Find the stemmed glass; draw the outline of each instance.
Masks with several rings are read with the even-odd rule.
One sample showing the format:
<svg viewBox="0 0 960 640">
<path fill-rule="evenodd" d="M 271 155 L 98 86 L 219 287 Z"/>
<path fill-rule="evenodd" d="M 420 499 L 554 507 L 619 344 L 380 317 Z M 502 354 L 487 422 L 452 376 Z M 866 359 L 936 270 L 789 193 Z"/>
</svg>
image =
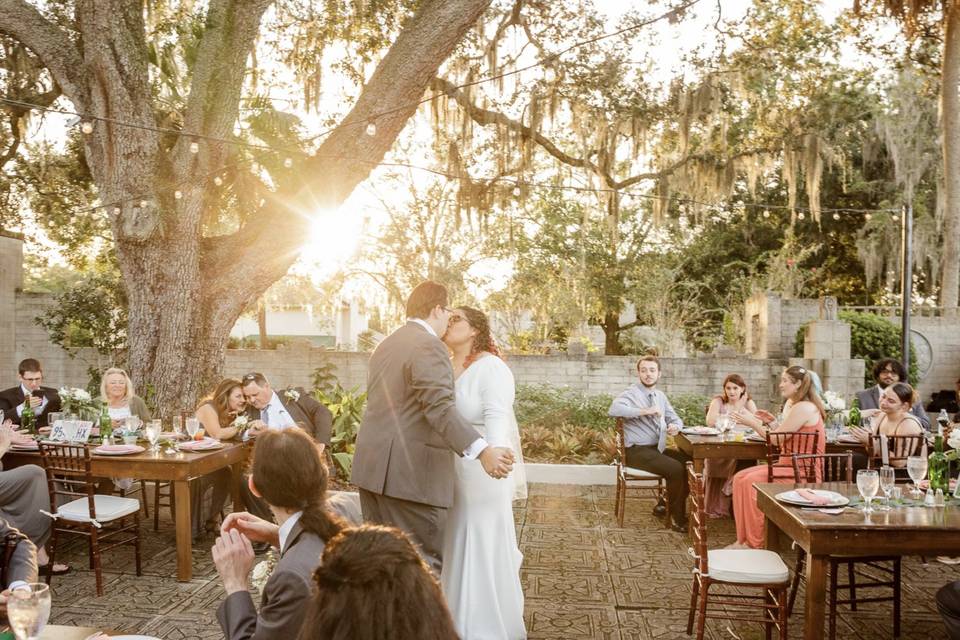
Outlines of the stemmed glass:
<svg viewBox="0 0 960 640">
<path fill-rule="evenodd" d="M 191 440 L 193 440 L 199 430 L 200 423 L 198 419 L 194 417 L 186 418 L 186 429 L 187 433 Z"/>
<path fill-rule="evenodd" d="M 177 414 L 172 417 L 171 422 L 171 427 L 173 432 L 178 439 L 182 435 L 184 428 L 182 415 Z"/>
<path fill-rule="evenodd" d="M 895 485 L 895 480 L 896 480 L 894 467 L 884 466 L 879 471 L 879 477 L 880 487 L 886 498 L 887 506 L 878 507 L 878 510 L 885 511 L 890 510 L 889 503 L 892 491 Z"/>
<path fill-rule="evenodd" d="M 146 438 L 150 445 L 151 452 L 156 452 L 158 448 L 157 445 L 160 435 L 162 427 L 160 419 L 154 419 L 149 421 L 144 429 Z"/>
<path fill-rule="evenodd" d="M 51 598 L 49 586 L 42 583 L 29 583 L 13 590 L 10 594 L 7 604 L 7 614 L 8 620 L 17 640 L 36 640 L 44 628 L 50 615 L 51 603 Z"/>
<path fill-rule="evenodd" d="M 726 434 L 730 429 L 732 420 L 729 416 L 725 415 L 719 415 L 716 421 L 716 427 L 719 432 L 721 436 L 721 440 L 726 440 Z"/>
<path fill-rule="evenodd" d="M 877 470 L 871 470 L 863 469 L 858 471 L 856 479 L 859 492 L 865 503 L 863 511 L 868 514 L 874 511 L 871 505 L 872 500 L 879 490 L 879 476 Z"/>
<path fill-rule="evenodd" d="M 911 494 L 914 499 L 919 499 L 922 494 L 919 487 L 919 482 L 925 478 L 927 474 L 928 461 L 926 456 L 910 456 L 907 460 L 907 470 L 910 477 L 914 483 L 914 488 Z"/>
</svg>

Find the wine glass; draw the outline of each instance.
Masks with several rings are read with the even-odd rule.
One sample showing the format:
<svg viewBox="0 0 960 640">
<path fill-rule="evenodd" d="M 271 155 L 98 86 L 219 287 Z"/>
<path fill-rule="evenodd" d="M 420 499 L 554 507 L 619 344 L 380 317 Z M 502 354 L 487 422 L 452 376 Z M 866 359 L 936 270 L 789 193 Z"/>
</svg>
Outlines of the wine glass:
<svg viewBox="0 0 960 640">
<path fill-rule="evenodd" d="M 195 417 L 191 417 L 186 419 L 185 423 L 187 433 L 191 440 L 194 439 L 199 429 L 199 420 Z"/>
<path fill-rule="evenodd" d="M 177 414 L 172 417 L 171 422 L 171 427 L 173 432 L 178 438 L 182 435 L 184 428 L 182 415 Z"/>
<path fill-rule="evenodd" d="M 928 461 L 926 456 L 911 456 L 907 458 L 907 470 L 910 477 L 914 483 L 914 488 L 911 494 L 914 499 L 918 499 L 922 496 L 918 483 L 926 477 Z"/>
<path fill-rule="evenodd" d="M 7 604 L 7 616 L 12 630 L 18 640 L 36 640 L 44 628 L 50 615 L 51 603 L 51 598 L 49 586 L 42 583 L 29 583 L 15 589 L 10 593 Z"/>
<path fill-rule="evenodd" d="M 887 466 L 883 466 L 879 471 L 879 477 L 880 487 L 885 496 L 888 505 L 891 498 L 891 493 L 896 481 L 895 471 L 893 467 Z M 885 511 L 891 508 L 888 506 L 879 507 L 879 510 Z"/>
<path fill-rule="evenodd" d="M 721 415 L 717 417 L 716 424 L 716 428 L 720 433 L 722 441 L 726 439 L 726 434 L 731 427 L 731 418 L 726 415 Z"/>
<path fill-rule="evenodd" d="M 150 445 L 150 449 L 153 453 L 157 451 L 157 446 L 162 428 L 160 419 L 153 419 L 146 424 L 145 431 L 145 435 Z"/>
<path fill-rule="evenodd" d="M 863 469 L 858 471 L 856 479 L 858 490 L 865 503 L 863 511 L 868 514 L 874 511 L 870 503 L 879 490 L 879 476 L 876 470 Z"/>
</svg>

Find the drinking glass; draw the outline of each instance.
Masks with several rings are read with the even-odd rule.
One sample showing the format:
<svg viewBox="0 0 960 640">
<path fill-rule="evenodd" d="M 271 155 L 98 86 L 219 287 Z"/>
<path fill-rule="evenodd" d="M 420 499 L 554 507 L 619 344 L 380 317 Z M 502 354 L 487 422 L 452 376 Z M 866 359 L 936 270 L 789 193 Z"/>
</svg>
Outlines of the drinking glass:
<svg viewBox="0 0 960 640">
<path fill-rule="evenodd" d="M 716 428 L 720 433 L 722 440 L 726 438 L 726 434 L 731 427 L 731 418 L 726 415 L 719 415 L 716 421 Z"/>
<path fill-rule="evenodd" d="M 50 615 L 51 603 L 51 598 L 49 586 L 42 583 L 30 583 L 13 590 L 10 594 L 7 604 L 7 616 L 12 630 L 18 640 L 33 640 L 37 639 L 45 626 Z"/>
<path fill-rule="evenodd" d="M 157 451 L 157 446 L 162 428 L 160 419 L 153 419 L 145 426 L 145 434 L 146 438 L 150 444 L 150 448 L 152 452 Z"/>
<path fill-rule="evenodd" d="M 928 461 L 926 456 L 910 456 L 907 460 L 907 470 L 910 477 L 914 483 L 914 488 L 911 494 L 914 499 L 918 499 L 922 496 L 918 483 L 926 477 Z"/>
<path fill-rule="evenodd" d="M 192 439 L 194 439 L 199 429 L 200 421 L 195 417 L 191 417 L 186 419 L 185 423 L 188 436 Z"/>
<path fill-rule="evenodd" d="M 883 466 L 879 471 L 879 475 L 880 487 L 885 496 L 888 506 L 891 499 L 891 493 L 895 484 L 896 477 L 894 468 L 887 466 Z M 879 507 L 879 510 L 885 511 L 890 509 L 890 506 Z"/>
<path fill-rule="evenodd" d="M 865 503 L 863 511 L 868 514 L 874 511 L 870 503 L 879 490 L 879 476 L 877 470 L 868 470 L 864 469 L 858 471 L 856 480 L 859 492 Z"/>
<path fill-rule="evenodd" d="M 182 435 L 184 427 L 183 422 L 183 418 L 181 414 L 177 414 L 172 417 L 171 422 L 171 426 L 173 433 L 177 436 Z"/>
<path fill-rule="evenodd" d="M 61 412 L 52 412 L 48 414 L 48 425 L 51 429 L 55 426 L 56 422 L 63 420 L 64 414 Z M 0 424 L 3 420 L 3 413 L 0 409 Z"/>
</svg>

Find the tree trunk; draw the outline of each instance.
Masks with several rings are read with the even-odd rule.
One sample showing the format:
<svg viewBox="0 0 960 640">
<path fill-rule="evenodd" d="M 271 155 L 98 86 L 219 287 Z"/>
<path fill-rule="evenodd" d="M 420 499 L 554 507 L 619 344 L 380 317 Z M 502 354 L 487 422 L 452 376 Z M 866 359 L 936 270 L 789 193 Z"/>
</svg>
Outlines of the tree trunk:
<svg viewBox="0 0 960 640">
<path fill-rule="evenodd" d="M 943 256 L 941 280 L 941 306 L 953 309 L 957 308 L 960 291 L 960 94 L 960 2 L 951 2 L 946 4 L 944 43 L 942 68 L 941 100 L 943 169 L 945 196 Z"/>
<path fill-rule="evenodd" d="M 620 325 L 619 312 L 607 312 L 601 325 L 604 331 L 605 337 L 605 355 L 623 355 L 622 347 L 619 341 Z"/>
</svg>

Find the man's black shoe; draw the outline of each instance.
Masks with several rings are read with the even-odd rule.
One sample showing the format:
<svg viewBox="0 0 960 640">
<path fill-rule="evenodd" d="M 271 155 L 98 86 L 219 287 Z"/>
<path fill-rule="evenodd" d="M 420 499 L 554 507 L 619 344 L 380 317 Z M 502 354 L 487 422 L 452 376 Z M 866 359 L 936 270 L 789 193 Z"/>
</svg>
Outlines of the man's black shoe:
<svg viewBox="0 0 960 640">
<path fill-rule="evenodd" d="M 663 517 L 666 513 L 666 506 L 665 502 L 661 499 L 653 509 L 652 511 L 653 515 L 659 517 Z"/>
<path fill-rule="evenodd" d="M 679 522 L 675 522 L 671 525 L 671 529 L 676 532 L 681 533 L 687 533 L 689 526 L 688 520 L 684 519 L 683 521 Z"/>
</svg>

